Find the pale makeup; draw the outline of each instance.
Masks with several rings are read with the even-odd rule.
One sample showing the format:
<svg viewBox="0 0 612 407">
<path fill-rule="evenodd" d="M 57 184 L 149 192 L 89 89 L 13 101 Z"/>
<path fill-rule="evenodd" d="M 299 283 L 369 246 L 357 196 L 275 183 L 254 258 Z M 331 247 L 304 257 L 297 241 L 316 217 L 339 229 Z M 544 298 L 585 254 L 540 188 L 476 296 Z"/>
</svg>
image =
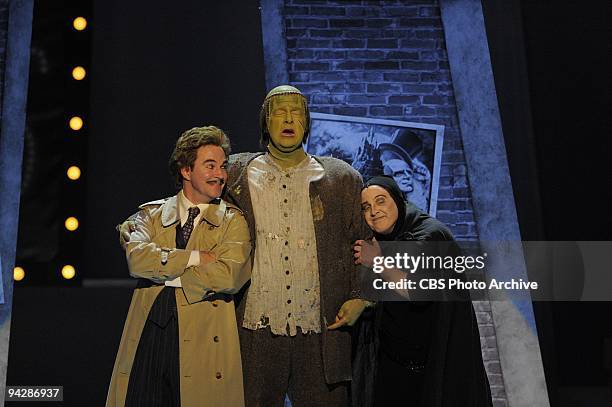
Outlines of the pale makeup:
<svg viewBox="0 0 612 407">
<path fill-rule="evenodd" d="M 372 185 L 362 190 L 361 195 L 361 206 L 365 221 L 371 229 L 380 234 L 390 234 L 394 226 L 398 219 L 398 209 L 396 204 L 387 190 L 380 186 Z"/>
</svg>

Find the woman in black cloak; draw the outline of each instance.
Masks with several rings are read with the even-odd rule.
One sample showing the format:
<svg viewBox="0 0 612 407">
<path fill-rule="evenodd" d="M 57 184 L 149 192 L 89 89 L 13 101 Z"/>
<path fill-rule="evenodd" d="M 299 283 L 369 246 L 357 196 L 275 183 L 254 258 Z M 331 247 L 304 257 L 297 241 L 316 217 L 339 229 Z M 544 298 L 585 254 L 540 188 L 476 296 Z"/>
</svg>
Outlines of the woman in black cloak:
<svg viewBox="0 0 612 407">
<path fill-rule="evenodd" d="M 451 293 L 447 290 L 434 300 L 424 301 L 390 301 L 378 302 L 368 322 L 367 316 L 356 329 L 353 388 L 353 405 L 363 407 L 378 406 L 433 407 L 487 407 L 492 405 L 489 386 L 482 359 L 478 327 L 468 293 Z M 375 241 L 358 241 L 354 247 L 356 263 L 371 266 L 373 256 L 394 255 L 385 242 L 414 241 L 423 251 L 444 256 L 461 254 L 447 226 L 403 200 L 401 190 L 391 177 L 377 176 L 367 181 L 362 191 L 362 207 L 365 219 L 374 233 Z"/>
</svg>

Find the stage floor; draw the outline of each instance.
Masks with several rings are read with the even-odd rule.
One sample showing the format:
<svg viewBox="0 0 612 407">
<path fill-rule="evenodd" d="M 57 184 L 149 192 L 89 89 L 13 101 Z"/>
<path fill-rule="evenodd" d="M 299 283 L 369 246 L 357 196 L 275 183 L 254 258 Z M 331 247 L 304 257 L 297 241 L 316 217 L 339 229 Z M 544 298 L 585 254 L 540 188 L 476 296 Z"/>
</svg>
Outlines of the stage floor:
<svg viewBox="0 0 612 407">
<path fill-rule="evenodd" d="M 27 404 L 46 406 L 58 405 L 65 406 L 103 406 L 123 326 L 127 313 L 133 289 L 128 287 L 100 288 L 65 287 L 15 287 L 13 303 L 7 378 L 7 385 L 64 385 L 64 403 L 43 402 Z M 11 402 L 6 405 L 22 405 L 23 403 Z"/>
</svg>

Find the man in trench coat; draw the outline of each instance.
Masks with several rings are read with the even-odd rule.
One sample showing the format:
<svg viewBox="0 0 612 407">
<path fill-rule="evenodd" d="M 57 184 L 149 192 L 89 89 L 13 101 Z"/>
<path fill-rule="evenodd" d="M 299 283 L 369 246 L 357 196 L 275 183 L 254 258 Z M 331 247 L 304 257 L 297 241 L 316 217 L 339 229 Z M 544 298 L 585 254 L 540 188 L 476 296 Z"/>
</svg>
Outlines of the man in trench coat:
<svg viewBox="0 0 612 407">
<path fill-rule="evenodd" d="M 235 311 L 232 294 L 236 293 L 250 277 L 249 258 L 251 247 L 248 227 L 242 213 L 234 206 L 219 199 L 227 177 L 226 168 L 230 142 L 221 130 L 213 126 L 190 129 L 179 138 L 170 162 L 182 189 L 173 197 L 143 204 L 134 219 L 135 227 L 125 247 L 130 274 L 140 280 L 131 301 L 111 379 L 106 406 L 211 406 L 240 407 L 244 405 L 243 379 Z"/>
</svg>

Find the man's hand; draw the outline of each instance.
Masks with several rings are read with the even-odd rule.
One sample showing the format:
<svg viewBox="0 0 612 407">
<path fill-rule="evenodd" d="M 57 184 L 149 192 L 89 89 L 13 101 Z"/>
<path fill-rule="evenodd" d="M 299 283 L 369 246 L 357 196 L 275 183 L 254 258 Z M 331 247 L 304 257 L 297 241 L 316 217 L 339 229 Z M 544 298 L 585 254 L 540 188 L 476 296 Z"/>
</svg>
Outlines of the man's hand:
<svg viewBox="0 0 612 407">
<path fill-rule="evenodd" d="M 366 300 L 358 299 L 350 299 L 343 304 L 337 314 L 334 323 L 327 327 L 330 331 L 341 327 L 346 325 L 349 326 L 353 326 L 354 325 L 365 308 L 374 304 Z"/>
<path fill-rule="evenodd" d="M 354 249 L 355 264 L 360 265 L 360 264 L 368 267 L 372 267 L 374 257 L 382 256 L 382 252 L 379 244 L 374 237 L 371 241 L 357 240 L 354 244 Z"/>
<path fill-rule="evenodd" d="M 200 263 L 200 265 L 204 265 L 216 261 L 216 255 L 211 251 L 199 251 Z"/>
<path fill-rule="evenodd" d="M 119 233 L 119 239 L 121 247 L 125 247 L 125 246 L 130 240 L 130 234 L 136 230 L 135 221 L 126 220 L 120 225 L 116 228 Z"/>
</svg>

